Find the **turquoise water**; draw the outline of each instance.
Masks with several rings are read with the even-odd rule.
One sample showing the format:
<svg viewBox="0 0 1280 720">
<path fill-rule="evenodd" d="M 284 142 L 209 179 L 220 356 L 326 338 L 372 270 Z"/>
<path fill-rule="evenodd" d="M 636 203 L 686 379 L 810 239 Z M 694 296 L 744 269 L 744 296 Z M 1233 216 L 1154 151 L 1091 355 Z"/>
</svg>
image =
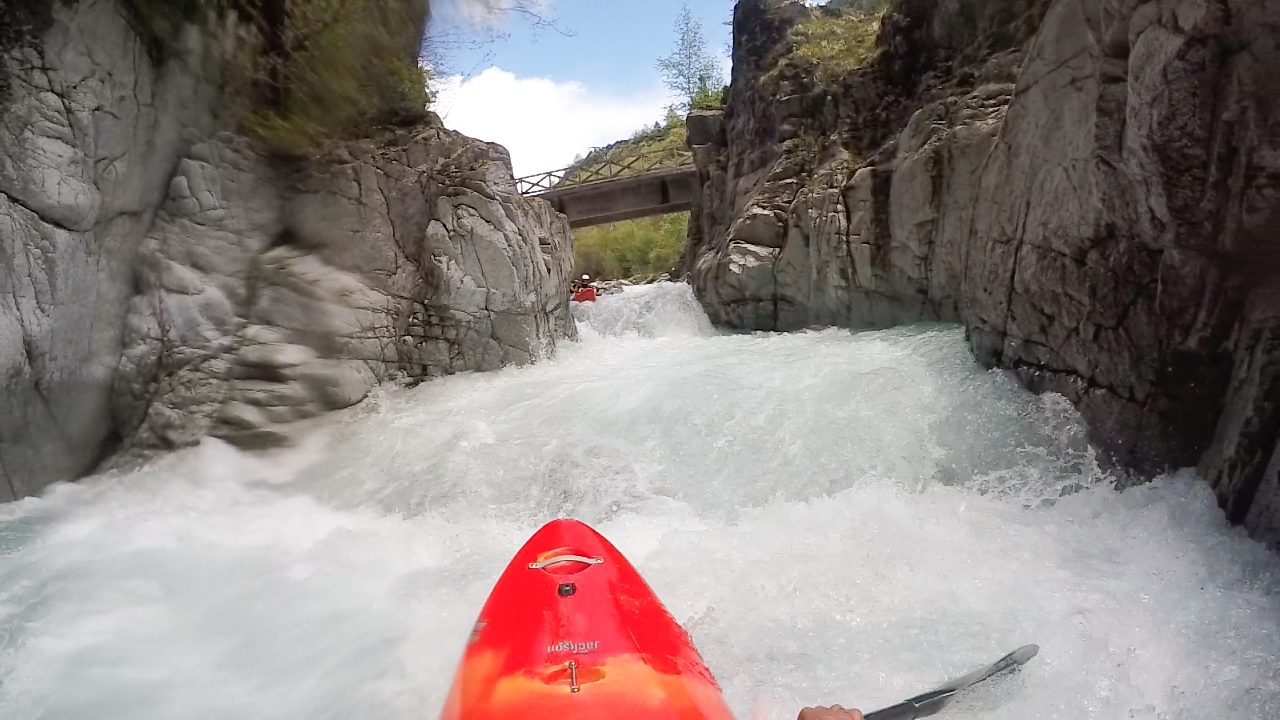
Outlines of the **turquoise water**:
<svg viewBox="0 0 1280 720">
<path fill-rule="evenodd" d="M 802 704 L 838 702 L 870 709 L 890 704 L 1032 641 L 1043 650 L 1022 672 L 962 701 L 942 718 L 1280 718 L 1280 561 L 1224 523 L 1207 487 L 1186 471 L 1119 494 L 1110 489 L 1071 407 L 1061 397 L 1028 395 L 1002 374 L 977 368 L 957 327 L 919 326 L 880 332 L 717 335 L 684 285 L 663 284 L 635 290 L 576 308 L 583 338 L 537 366 L 446 378 L 411 389 L 382 388 L 360 406 L 324 419 L 299 447 L 273 455 L 244 455 L 214 440 L 137 471 L 56 487 L 40 498 L 0 506 L 0 719 L 432 718 L 437 714 L 476 612 L 512 553 L 545 520 L 568 515 L 592 523 L 628 555 L 692 635 L 740 718 L 791 719 Z"/>
</svg>

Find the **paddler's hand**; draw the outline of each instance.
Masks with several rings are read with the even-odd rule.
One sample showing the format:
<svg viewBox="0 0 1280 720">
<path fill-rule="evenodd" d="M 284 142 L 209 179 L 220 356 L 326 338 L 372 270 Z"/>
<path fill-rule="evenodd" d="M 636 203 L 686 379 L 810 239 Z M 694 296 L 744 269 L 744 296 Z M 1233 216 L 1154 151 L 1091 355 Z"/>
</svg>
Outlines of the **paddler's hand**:
<svg viewBox="0 0 1280 720">
<path fill-rule="evenodd" d="M 858 709 L 845 709 L 839 705 L 835 705 L 828 707 L 815 707 L 805 708 L 800 712 L 798 720 L 863 720 L 863 715 Z"/>
</svg>

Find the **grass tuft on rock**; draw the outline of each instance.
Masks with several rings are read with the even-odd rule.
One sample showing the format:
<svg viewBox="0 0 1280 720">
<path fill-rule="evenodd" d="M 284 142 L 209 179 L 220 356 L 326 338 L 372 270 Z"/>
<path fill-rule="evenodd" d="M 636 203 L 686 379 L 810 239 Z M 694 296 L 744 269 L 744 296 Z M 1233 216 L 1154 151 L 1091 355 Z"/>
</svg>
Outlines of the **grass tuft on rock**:
<svg viewBox="0 0 1280 720">
<path fill-rule="evenodd" d="M 876 41 L 884 11 L 868 12 L 856 10 L 825 10 L 817 12 L 796 24 L 791 31 L 791 36 L 796 46 L 795 56 L 815 64 L 825 73 L 840 75 L 848 74 L 864 66 L 874 56 L 877 46 Z"/>
</svg>

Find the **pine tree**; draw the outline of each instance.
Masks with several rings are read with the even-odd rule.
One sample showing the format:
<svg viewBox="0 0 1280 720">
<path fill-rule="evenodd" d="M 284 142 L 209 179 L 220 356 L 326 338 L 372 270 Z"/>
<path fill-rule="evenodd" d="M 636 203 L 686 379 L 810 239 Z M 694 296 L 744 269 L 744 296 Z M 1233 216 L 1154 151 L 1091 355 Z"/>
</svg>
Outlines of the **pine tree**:
<svg viewBox="0 0 1280 720">
<path fill-rule="evenodd" d="M 672 108 L 682 113 L 718 97 L 723 81 L 720 66 L 716 58 L 709 52 L 701 24 L 693 15 L 687 2 L 677 19 L 675 26 L 677 37 L 676 47 L 672 54 L 659 60 L 657 66 L 668 89 L 680 99 Z"/>
</svg>

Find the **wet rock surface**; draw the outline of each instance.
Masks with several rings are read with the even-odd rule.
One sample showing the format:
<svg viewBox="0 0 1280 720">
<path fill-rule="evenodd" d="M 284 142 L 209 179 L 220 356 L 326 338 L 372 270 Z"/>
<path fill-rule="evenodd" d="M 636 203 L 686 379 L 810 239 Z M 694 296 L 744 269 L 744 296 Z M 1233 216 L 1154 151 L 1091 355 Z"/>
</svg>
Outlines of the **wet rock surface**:
<svg viewBox="0 0 1280 720">
<path fill-rule="evenodd" d="M 132 298 L 124 354 L 115 385 L 116 415 L 133 451 L 177 447 L 209 434 L 253 447 L 288 443 L 287 424 L 356 403 L 379 381 L 408 380 L 531 362 L 551 352 L 555 339 L 573 332 L 562 289 L 567 282 L 570 235 L 566 221 L 541 203 L 523 200 L 514 188 L 505 151 L 436 126 L 344 147 L 334 156 L 281 169 L 268 168 L 244 141 L 228 134 L 197 146 L 180 162 L 168 196 L 139 255 L 143 292 Z"/>
<path fill-rule="evenodd" d="M 1108 456 L 1144 477 L 1173 467 L 1196 466 L 1213 485 L 1228 516 L 1266 539 L 1280 540 L 1280 380 L 1277 341 L 1280 288 L 1280 6 L 1262 0 L 1133 2 L 1078 0 L 1006 4 L 926 0 L 898 3 L 880 24 L 880 52 L 868 66 L 833 83 L 786 59 L 793 50 L 788 29 L 811 12 L 795 4 L 745 0 L 736 9 L 733 83 L 725 112 L 697 119 L 694 148 L 702 189 L 691 223 L 688 272 L 696 293 L 715 322 L 740 329 L 792 330 L 818 324 L 873 328 L 923 320 L 962 322 L 982 363 L 1011 369 L 1032 390 L 1061 392 L 1076 402 Z"/>
<path fill-rule="evenodd" d="M 75 478 L 114 456 L 110 465 L 216 436 L 254 448 L 288 442 L 288 424 L 357 402 L 380 380 L 408 380 L 537 360 L 573 331 L 564 292 L 572 254 L 568 223 L 542 202 L 524 200 L 516 191 L 506 150 L 445 130 L 434 116 L 423 125 L 332 147 L 306 161 L 264 157 L 246 139 L 217 130 L 218 50 L 197 32 L 183 40 L 184 62 L 156 63 L 114 0 L 85 0 L 71 7 L 56 3 L 23 43 L 3 42 L 6 94 L 0 106 L 0 501 L 31 494 L 51 482 Z"/>
<path fill-rule="evenodd" d="M 113 1 L 87 0 L 73 8 L 59 3 L 21 2 L 4 13 L 26 10 L 28 35 L 3 43 L 3 98 L 0 102 L 0 500 L 31 493 L 50 480 L 73 477 L 93 467 L 113 440 L 110 389 L 123 338 L 125 309 L 133 292 L 134 256 L 165 190 L 184 127 L 197 131 L 207 126 L 213 78 L 205 73 L 210 52 L 196 41 L 188 47 L 190 62 L 180 67 L 156 68 Z"/>
</svg>

